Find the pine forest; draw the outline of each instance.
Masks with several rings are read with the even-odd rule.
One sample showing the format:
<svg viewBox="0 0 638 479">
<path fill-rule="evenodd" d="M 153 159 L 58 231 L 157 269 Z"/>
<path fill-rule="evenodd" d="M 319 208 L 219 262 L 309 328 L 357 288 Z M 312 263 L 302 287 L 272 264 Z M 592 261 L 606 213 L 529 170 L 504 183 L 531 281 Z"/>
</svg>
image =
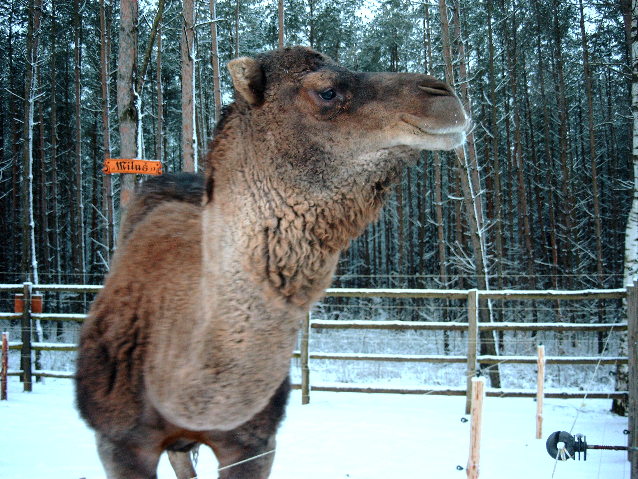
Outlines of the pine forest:
<svg viewBox="0 0 638 479">
<path fill-rule="evenodd" d="M 150 1 L 6 0 L 0 6 L 0 264 L 0 282 L 80 283 L 101 284 L 116 239 L 121 199 L 130 182 L 143 181 L 143 176 L 103 174 L 103 163 L 106 158 L 138 158 L 161 161 L 164 171 L 201 169 L 223 105 L 232 101 L 232 88 L 225 65 L 230 59 L 286 45 L 309 45 L 356 71 L 425 72 L 454 84 L 475 124 L 463 154 L 423 152 L 395 188 L 381 216 L 342 256 L 334 286 L 359 287 L 565 289 L 622 287 L 627 223 L 634 192 L 632 145 L 631 1 L 486 0 L 475 2 L 460 0 L 434 1 L 290 0 L 284 2 L 167 0 Z M 118 64 L 130 62 L 133 109 L 118 111 Z M 123 124 L 132 118 L 138 126 L 133 152 L 121 136 Z"/>
</svg>

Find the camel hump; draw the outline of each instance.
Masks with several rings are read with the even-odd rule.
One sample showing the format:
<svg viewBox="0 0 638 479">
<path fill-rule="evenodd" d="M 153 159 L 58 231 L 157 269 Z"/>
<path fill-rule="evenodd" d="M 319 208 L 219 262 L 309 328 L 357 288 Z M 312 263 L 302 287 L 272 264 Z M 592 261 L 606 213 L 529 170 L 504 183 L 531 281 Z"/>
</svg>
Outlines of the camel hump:
<svg viewBox="0 0 638 479">
<path fill-rule="evenodd" d="M 135 193 L 128 206 L 125 218 L 122 223 L 119 241 L 120 245 L 128 237 L 139 223 L 156 207 L 167 202 L 183 202 L 201 206 L 204 192 L 204 179 L 202 175 L 184 172 L 178 173 L 170 173 L 150 178 L 136 188 Z"/>
</svg>

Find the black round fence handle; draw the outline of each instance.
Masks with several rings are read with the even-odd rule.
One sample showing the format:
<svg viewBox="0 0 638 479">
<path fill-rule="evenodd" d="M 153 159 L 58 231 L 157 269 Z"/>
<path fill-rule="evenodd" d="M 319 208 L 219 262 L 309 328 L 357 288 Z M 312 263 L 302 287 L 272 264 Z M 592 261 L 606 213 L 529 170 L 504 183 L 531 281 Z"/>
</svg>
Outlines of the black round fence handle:
<svg viewBox="0 0 638 479">
<path fill-rule="evenodd" d="M 581 460 L 581 453 L 583 460 L 587 461 L 587 448 L 598 449 L 613 449 L 616 447 L 596 446 L 591 446 L 587 444 L 585 435 L 577 434 L 574 436 L 567 432 L 563 431 L 558 431 L 551 434 L 547 439 L 546 446 L 548 453 L 553 459 L 564 461 L 570 459 Z M 565 445 L 559 449 L 558 444 L 562 442 Z"/>
<path fill-rule="evenodd" d="M 549 436 L 546 442 L 546 448 L 548 453 L 553 459 L 560 460 L 575 459 L 575 441 L 573 436 L 567 432 L 563 431 L 556 431 Z M 560 442 L 564 443 L 564 447 L 559 452 L 558 445 Z"/>
</svg>

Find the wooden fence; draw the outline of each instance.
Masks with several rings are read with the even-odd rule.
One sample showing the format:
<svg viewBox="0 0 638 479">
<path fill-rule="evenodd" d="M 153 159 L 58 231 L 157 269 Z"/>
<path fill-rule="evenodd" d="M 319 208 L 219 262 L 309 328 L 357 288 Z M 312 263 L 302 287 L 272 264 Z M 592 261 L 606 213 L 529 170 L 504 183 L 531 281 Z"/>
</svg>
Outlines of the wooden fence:
<svg viewBox="0 0 638 479">
<path fill-rule="evenodd" d="M 293 357 L 300 358 L 301 366 L 301 383 L 293 386 L 302 390 L 302 403 L 309 403 L 310 391 L 332 391 L 380 393 L 459 395 L 469 397 L 471 379 L 476 376 L 480 364 L 536 364 L 536 356 L 488 356 L 478 354 L 480 342 L 480 331 L 561 331 L 565 332 L 586 331 L 597 332 L 626 331 L 629 325 L 626 321 L 611 323 L 557 323 L 479 322 L 479 300 L 542 300 L 571 301 L 633 298 L 627 289 L 563 291 L 517 291 L 513 290 L 483 291 L 476 290 L 380 289 L 340 289 L 327 289 L 326 297 L 359 298 L 375 298 L 450 299 L 467 301 L 467 322 L 444 322 L 341 320 L 312 320 L 309 313 L 302 326 L 300 350 L 293 353 Z M 467 388 L 414 388 L 370 387 L 350 385 L 311 385 L 309 363 L 313 360 L 327 360 L 444 363 L 466 363 Z M 334 353 L 314 353 L 309 351 L 309 339 L 312 329 L 400 330 L 465 331 L 467 335 L 467 355 L 409 355 Z M 72 351 L 77 349 L 77 344 L 59 343 L 39 343 L 32 340 L 32 325 L 35 320 L 46 321 L 66 321 L 83 322 L 85 314 L 34 313 L 31 306 L 34 293 L 59 292 L 98 293 L 102 286 L 86 285 L 36 285 L 26 283 L 22 284 L 0 285 L 0 292 L 22 293 L 24 305 L 22 313 L 0 313 L 0 319 L 21 320 L 22 340 L 10 342 L 10 349 L 20 349 L 22 370 L 9 372 L 9 374 L 22 376 L 25 391 L 31 391 L 33 376 L 72 378 L 74 373 L 50 371 L 33 370 L 32 351 Z M 547 364 L 628 364 L 627 356 L 585 357 L 549 357 L 545 358 Z M 547 392 L 545 397 L 566 398 L 627 398 L 627 391 L 604 392 L 600 391 L 586 391 L 568 392 Z M 504 397 L 535 397 L 535 391 L 489 389 L 486 395 Z M 627 311 L 637 310 L 630 305 Z"/>
</svg>

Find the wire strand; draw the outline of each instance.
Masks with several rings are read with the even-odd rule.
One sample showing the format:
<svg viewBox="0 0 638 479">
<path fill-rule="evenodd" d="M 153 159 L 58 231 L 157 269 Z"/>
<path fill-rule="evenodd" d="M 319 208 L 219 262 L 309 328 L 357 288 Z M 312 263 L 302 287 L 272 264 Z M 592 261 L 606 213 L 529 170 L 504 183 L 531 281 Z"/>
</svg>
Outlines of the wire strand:
<svg viewBox="0 0 638 479">
<path fill-rule="evenodd" d="M 276 448 L 271 450 L 239 461 L 228 465 L 224 466 L 218 468 L 218 472 L 232 468 L 255 460 L 268 455 L 273 454 L 276 452 Z"/>
</svg>

